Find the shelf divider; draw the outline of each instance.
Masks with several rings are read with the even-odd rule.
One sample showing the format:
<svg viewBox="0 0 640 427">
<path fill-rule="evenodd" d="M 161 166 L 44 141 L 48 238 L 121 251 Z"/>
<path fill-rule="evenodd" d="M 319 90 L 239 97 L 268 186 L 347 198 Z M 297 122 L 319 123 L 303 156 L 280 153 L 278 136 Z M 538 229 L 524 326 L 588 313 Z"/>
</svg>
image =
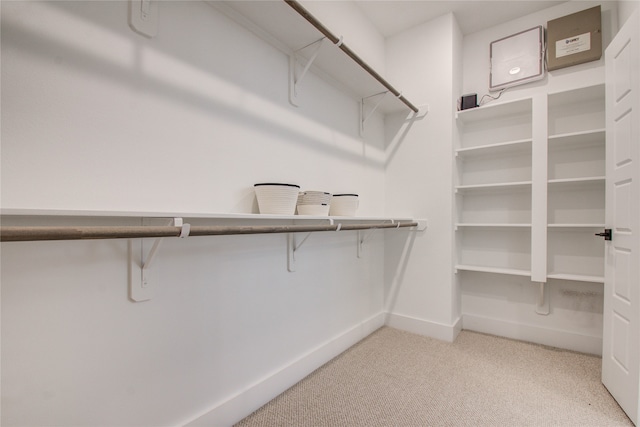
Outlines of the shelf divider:
<svg viewBox="0 0 640 427">
<path fill-rule="evenodd" d="M 532 224 L 531 235 L 531 281 L 541 283 L 546 282 L 547 264 L 547 231 L 548 177 L 548 100 L 546 94 L 536 94 L 533 100 L 532 123 L 532 188 L 531 211 Z M 546 288 L 542 287 L 543 298 Z"/>
</svg>

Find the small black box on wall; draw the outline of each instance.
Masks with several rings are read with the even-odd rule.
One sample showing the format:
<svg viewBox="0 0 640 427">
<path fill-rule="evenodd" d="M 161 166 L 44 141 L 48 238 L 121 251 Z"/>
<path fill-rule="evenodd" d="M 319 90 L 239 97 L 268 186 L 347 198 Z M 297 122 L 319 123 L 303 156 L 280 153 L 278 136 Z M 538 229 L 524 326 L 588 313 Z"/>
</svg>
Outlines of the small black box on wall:
<svg viewBox="0 0 640 427">
<path fill-rule="evenodd" d="M 464 110 L 478 107 L 477 102 L 477 94 L 468 94 L 462 96 L 460 102 L 460 110 Z"/>
</svg>

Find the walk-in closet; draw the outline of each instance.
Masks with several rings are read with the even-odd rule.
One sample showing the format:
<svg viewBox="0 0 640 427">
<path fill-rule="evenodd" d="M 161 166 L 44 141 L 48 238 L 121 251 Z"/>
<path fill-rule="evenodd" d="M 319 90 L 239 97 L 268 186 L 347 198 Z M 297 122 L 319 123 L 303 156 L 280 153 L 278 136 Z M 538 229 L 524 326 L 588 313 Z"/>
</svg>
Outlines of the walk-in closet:
<svg viewBox="0 0 640 427">
<path fill-rule="evenodd" d="M 515 425 L 637 425 L 640 413 L 640 54 L 640 4 L 637 0 L 492 2 L 478 1 L 263 0 L 259 1 L 179 0 L 1 1 L 0 246 L 1 425 L 6 426 L 197 426 L 312 425 L 316 426 Z"/>
</svg>

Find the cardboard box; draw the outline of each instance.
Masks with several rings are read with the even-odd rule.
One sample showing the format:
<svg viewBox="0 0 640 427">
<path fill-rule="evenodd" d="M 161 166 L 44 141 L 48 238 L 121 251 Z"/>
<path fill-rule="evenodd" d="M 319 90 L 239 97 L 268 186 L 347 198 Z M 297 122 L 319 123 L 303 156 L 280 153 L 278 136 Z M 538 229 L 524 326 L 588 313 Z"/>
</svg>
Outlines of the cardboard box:
<svg viewBox="0 0 640 427">
<path fill-rule="evenodd" d="M 552 20 L 547 22 L 547 69 L 550 71 L 600 59 L 602 54 L 601 6 L 598 6 Z"/>
</svg>

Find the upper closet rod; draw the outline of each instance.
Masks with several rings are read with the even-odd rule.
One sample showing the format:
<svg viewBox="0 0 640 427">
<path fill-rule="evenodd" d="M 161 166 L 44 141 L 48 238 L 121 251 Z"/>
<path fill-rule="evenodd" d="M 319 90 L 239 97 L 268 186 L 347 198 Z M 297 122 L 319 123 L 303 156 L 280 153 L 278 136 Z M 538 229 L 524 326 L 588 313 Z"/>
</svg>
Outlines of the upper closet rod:
<svg viewBox="0 0 640 427">
<path fill-rule="evenodd" d="M 115 239 L 122 238 L 142 238 L 181 237 L 184 228 L 177 226 L 85 226 L 79 227 L 57 226 L 2 226 L 0 230 L 0 241 L 5 242 L 28 241 L 63 240 Z M 418 226 L 418 222 L 390 223 L 366 224 L 367 223 L 351 224 L 304 225 L 272 226 L 191 226 L 188 236 L 202 236 L 281 233 L 332 231 L 339 231 L 410 227 Z"/>
<path fill-rule="evenodd" d="M 359 65 L 409 108 L 417 114 L 419 110 L 398 91 L 393 87 L 381 76 L 344 44 L 343 43 L 337 44 L 341 40 L 334 35 L 299 3 L 295 0 L 283 0 L 324 35 L 333 43 L 338 45 L 341 50 L 342 50 Z"/>
</svg>

